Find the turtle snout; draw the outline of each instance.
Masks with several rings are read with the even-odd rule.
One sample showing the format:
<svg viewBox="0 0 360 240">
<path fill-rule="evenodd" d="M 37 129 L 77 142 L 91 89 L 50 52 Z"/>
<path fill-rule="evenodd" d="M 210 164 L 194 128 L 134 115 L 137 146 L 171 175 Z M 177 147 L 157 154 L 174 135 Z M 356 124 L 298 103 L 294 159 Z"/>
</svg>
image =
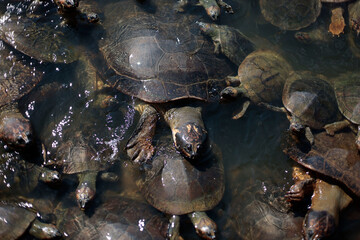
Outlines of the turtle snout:
<svg viewBox="0 0 360 240">
<path fill-rule="evenodd" d="M 76 194 L 76 198 L 79 206 L 81 210 L 85 210 L 89 203 L 95 196 L 95 191 L 93 190 L 85 184 L 81 184 L 81 186 L 77 189 Z"/>
</svg>

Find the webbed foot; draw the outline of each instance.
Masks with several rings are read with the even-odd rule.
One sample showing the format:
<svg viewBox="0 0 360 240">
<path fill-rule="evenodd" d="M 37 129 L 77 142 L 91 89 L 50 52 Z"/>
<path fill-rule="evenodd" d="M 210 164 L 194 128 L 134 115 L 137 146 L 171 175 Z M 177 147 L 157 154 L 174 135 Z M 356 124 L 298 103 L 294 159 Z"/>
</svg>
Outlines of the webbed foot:
<svg viewBox="0 0 360 240">
<path fill-rule="evenodd" d="M 291 189 L 286 193 L 285 198 L 290 202 L 298 202 L 302 201 L 305 197 L 311 195 L 311 194 L 313 190 L 315 181 L 313 178 L 308 178 L 310 179 L 306 179 L 299 181 L 298 181 L 293 185 L 289 188 Z"/>
</svg>

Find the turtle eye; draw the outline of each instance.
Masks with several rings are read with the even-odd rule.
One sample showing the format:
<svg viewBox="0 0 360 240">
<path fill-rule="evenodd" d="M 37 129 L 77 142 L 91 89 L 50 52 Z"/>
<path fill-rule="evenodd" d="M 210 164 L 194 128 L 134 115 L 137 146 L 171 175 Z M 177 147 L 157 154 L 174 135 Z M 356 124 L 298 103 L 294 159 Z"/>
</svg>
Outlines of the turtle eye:
<svg viewBox="0 0 360 240">
<path fill-rule="evenodd" d="M 187 144 L 186 147 L 186 151 L 190 153 L 192 150 L 192 145 L 191 144 Z"/>
<path fill-rule="evenodd" d="M 17 144 L 22 144 L 20 145 L 25 144 L 25 141 L 22 136 L 18 136 L 16 139 Z"/>
</svg>

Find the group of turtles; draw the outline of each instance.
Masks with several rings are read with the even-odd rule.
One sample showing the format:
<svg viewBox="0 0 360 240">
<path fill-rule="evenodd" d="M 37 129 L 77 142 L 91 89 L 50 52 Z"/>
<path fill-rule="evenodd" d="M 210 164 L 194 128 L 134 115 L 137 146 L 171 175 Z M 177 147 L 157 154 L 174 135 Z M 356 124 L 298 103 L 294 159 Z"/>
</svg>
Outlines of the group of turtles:
<svg viewBox="0 0 360 240">
<path fill-rule="evenodd" d="M 235 28 L 212 22 L 219 18 L 222 7 L 227 12 L 236 14 L 230 5 L 221 0 L 199 0 L 195 6 L 189 1 L 148 1 L 122 0 L 100 5 L 90 0 L 75 1 L 69 0 L 40 0 L 24 1 L 11 0 L 1 2 L 0 40 L 0 137 L 7 151 L 14 151 L 18 158 L 13 158 L 10 164 L 6 154 L 2 154 L 4 169 L 14 170 L 3 174 L 5 185 L 0 191 L 0 239 L 16 239 L 27 233 L 41 239 L 65 237 L 72 239 L 183 239 L 180 229 L 180 215 L 187 215 L 201 239 L 216 239 L 217 225 L 205 212 L 217 206 L 225 193 L 225 177 L 221 151 L 213 142 L 202 118 L 202 111 L 218 101 L 228 101 L 238 97 L 245 99 L 241 111 L 232 118 L 237 119 L 245 115 L 250 103 L 278 112 L 285 113 L 290 122 L 290 137 L 284 152 L 302 166 L 295 165 L 293 174 L 295 183 L 283 197 L 295 205 L 312 194 L 311 207 L 302 223 L 305 239 L 319 239 L 333 235 L 339 223 L 339 212 L 359 197 L 360 123 L 360 77 L 358 72 L 345 73 L 334 79 L 308 71 L 300 71 L 287 60 L 285 54 L 273 48 L 264 49 Z M 259 0 L 259 7 L 265 20 L 283 30 L 299 30 L 316 21 L 323 5 L 331 9 L 332 16 L 329 31 L 335 36 L 347 31 L 352 38 L 358 38 L 351 31 L 359 32 L 359 1 L 281 0 L 273 1 Z M 249 221 L 258 221 L 263 235 L 285 237 L 299 225 L 292 215 L 279 211 L 281 200 L 274 209 L 272 194 L 272 203 L 266 198 L 249 197 L 249 210 L 261 206 L 261 214 L 256 213 Z M 100 180 L 112 185 L 119 185 L 121 177 L 112 170 L 118 161 L 128 157 L 136 170 L 132 180 L 137 187 L 137 194 L 98 194 L 96 187 Z M 61 178 L 75 180 L 74 199 L 48 201 L 39 205 L 43 196 L 29 200 L 28 194 L 43 183 L 46 195 L 52 195 Z M 241 228 L 239 217 L 248 210 L 236 205 L 236 200 L 250 195 L 246 191 L 233 197 L 235 223 L 228 223 L 230 227 Z M 71 79 L 53 80 L 48 72 L 51 67 L 76 70 Z M 58 103 L 61 91 L 65 95 L 84 96 L 78 103 L 68 102 L 69 109 Z M 283 224 L 284 230 L 277 235 L 273 225 L 260 223 L 270 217 Z M 131 99 L 135 99 L 132 107 L 140 116 L 135 127 L 128 120 Z M 22 102 L 37 104 L 33 114 L 23 114 L 19 108 Z M 8 189 L 24 187 L 24 180 L 30 187 L 19 196 L 10 196 Z M 48 121 L 46 126 L 39 126 L 34 120 L 37 112 Z M 40 111 L 43 102 L 50 106 L 51 98 L 55 99 L 53 108 Z M 241 238 L 257 238 L 261 235 L 246 234 L 240 229 Z M 124 123 L 109 121 L 119 112 Z M 40 163 L 21 158 L 34 158 L 35 152 L 39 153 Z M 119 137 L 119 132 L 133 129 L 133 133 Z M 343 15 L 348 6 L 348 31 Z M 171 133 L 161 126 L 160 118 L 170 127 Z M 300 236 L 292 233 L 293 239 Z M 303 33 L 301 37 L 311 37 Z"/>
</svg>

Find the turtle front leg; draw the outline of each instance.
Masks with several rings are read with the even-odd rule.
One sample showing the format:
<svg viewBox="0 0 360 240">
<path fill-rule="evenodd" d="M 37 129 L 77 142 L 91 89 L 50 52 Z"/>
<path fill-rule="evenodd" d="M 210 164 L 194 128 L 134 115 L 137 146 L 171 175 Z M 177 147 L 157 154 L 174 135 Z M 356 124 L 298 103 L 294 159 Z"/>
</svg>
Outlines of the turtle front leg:
<svg viewBox="0 0 360 240">
<path fill-rule="evenodd" d="M 155 133 L 156 125 L 158 118 L 157 111 L 153 107 L 149 105 L 145 105 L 142 111 L 140 119 L 137 125 L 136 129 L 133 133 L 126 146 L 127 153 L 131 160 L 137 163 L 145 163 L 150 160 L 154 152 L 154 148 L 152 144 L 152 140 Z"/>
<path fill-rule="evenodd" d="M 167 111 L 164 115 L 165 120 L 168 124 L 172 131 L 172 135 L 175 146 L 185 157 L 192 159 L 196 158 L 208 151 L 210 147 L 208 143 L 208 139 L 207 132 L 204 125 L 201 115 L 201 108 L 197 108 L 191 107 L 186 106 L 186 107 L 177 108 L 173 108 Z"/>
<path fill-rule="evenodd" d="M 312 198 L 311 208 L 305 217 L 303 227 L 303 231 L 305 234 L 305 239 L 321 239 L 332 236 L 335 231 L 339 223 L 339 215 L 340 211 L 348 206 L 353 200 L 337 185 L 332 185 L 322 180 L 317 180 Z"/>
<path fill-rule="evenodd" d="M 76 190 L 76 196 L 77 202 L 81 210 L 85 210 L 88 205 L 89 202 L 94 199 L 96 191 L 96 184 L 97 172 L 83 172 L 85 173 L 80 173 L 78 174 L 79 184 Z"/>
<path fill-rule="evenodd" d="M 336 122 L 329 124 L 325 125 L 324 128 L 325 129 L 327 134 L 332 136 L 335 135 L 335 131 L 336 132 L 350 126 L 350 122 L 349 121 L 345 119 L 346 120 Z"/>
<path fill-rule="evenodd" d="M 188 215 L 192 222 L 198 235 L 203 238 L 206 239 L 215 239 L 216 237 L 215 232 L 216 234 L 217 229 L 217 225 L 216 224 L 213 220 L 209 218 L 205 212 L 195 212 L 188 214 Z"/>
<path fill-rule="evenodd" d="M 222 0 L 217 0 L 218 5 L 223 8 L 224 8 L 227 13 L 229 13 L 233 14 L 234 12 L 231 6 L 231 5 L 228 4 Z"/>
<path fill-rule="evenodd" d="M 286 193 L 285 198 L 286 198 L 288 202 L 292 202 L 293 203 L 303 201 L 306 197 L 311 195 L 314 189 L 315 179 L 314 179 L 301 168 L 299 167 L 293 167 L 293 169 L 292 176 L 295 182 L 290 188 L 288 192 Z"/>
<path fill-rule="evenodd" d="M 55 225 L 41 222 L 37 219 L 30 225 L 29 234 L 30 234 L 38 239 L 58 239 L 63 236 L 62 235 Z"/>
</svg>

